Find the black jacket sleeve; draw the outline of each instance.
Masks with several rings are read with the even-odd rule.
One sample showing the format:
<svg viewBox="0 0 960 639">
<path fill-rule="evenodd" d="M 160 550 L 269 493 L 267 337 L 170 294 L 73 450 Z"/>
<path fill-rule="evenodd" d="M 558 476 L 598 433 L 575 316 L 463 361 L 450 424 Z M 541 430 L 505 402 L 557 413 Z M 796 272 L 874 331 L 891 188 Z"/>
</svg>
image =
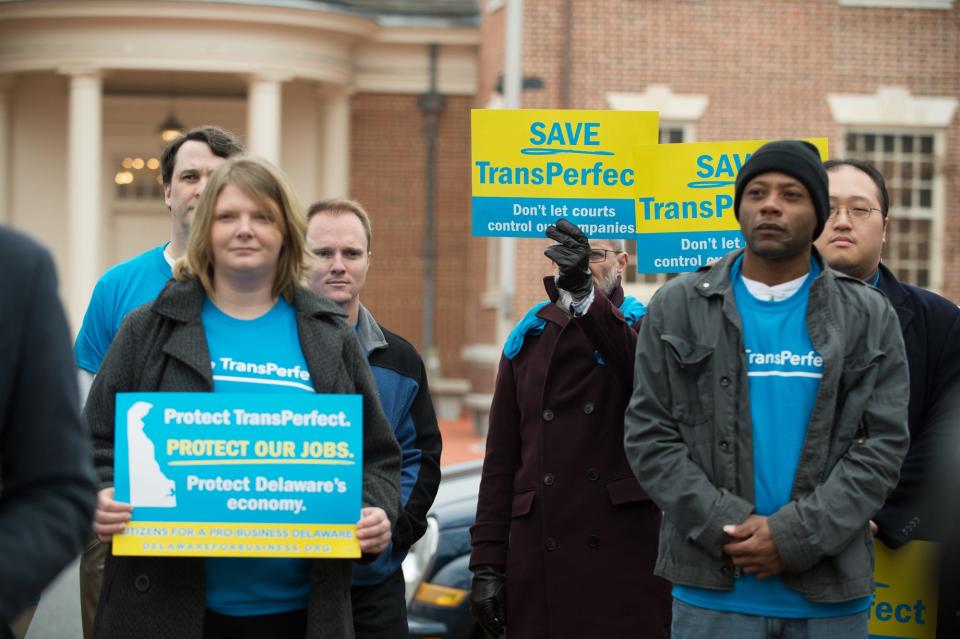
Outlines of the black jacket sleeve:
<svg viewBox="0 0 960 639">
<path fill-rule="evenodd" d="M 78 392 L 68 326 L 58 295 L 55 269 L 48 253 L 26 237 L 0 229 L 0 299 L 5 307 L 0 319 L 0 558 L 0 624 L 4 624 L 23 610 L 42 589 L 76 556 L 89 536 L 96 495 L 88 433 L 80 417 Z"/>
</svg>

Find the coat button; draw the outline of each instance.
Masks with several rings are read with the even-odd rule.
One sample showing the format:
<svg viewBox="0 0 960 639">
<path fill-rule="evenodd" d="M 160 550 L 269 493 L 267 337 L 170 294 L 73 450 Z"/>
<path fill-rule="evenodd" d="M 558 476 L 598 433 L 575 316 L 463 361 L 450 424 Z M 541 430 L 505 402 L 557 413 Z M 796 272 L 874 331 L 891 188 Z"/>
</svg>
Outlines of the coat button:
<svg viewBox="0 0 960 639">
<path fill-rule="evenodd" d="M 544 475 L 543 481 L 544 485 L 548 486 L 552 486 L 555 482 L 555 478 L 553 474 L 552 473 L 548 473 Z"/>
<path fill-rule="evenodd" d="M 589 402 L 585 404 L 583 408 L 583 412 L 588 415 L 593 413 L 594 411 L 594 404 Z"/>
<path fill-rule="evenodd" d="M 721 567 L 721 573 L 725 576 L 729 576 L 730 572 L 730 568 L 725 565 Z"/>
<path fill-rule="evenodd" d="M 589 535 L 587 542 L 588 547 L 593 548 L 598 548 L 600 544 L 600 538 L 595 535 Z"/>
<path fill-rule="evenodd" d="M 134 584 L 135 589 L 140 592 L 146 592 L 150 587 L 150 580 L 148 576 L 144 574 L 140 574 L 135 577 Z"/>
<path fill-rule="evenodd" d="M 721 450 L 725 452 L 729 450 L 729 445 L 727 441 L 723 440 L 719 442 L 719 446 Z"/>
<path fill-rule="evenodd" d="M 729 378 L 725 376 L 720 378 L 720 386 L 725 387 L 729 386 L 730 382 Z"/>
<path fill-rule="evenodd" d="M 586 477 L 587 475 L 588 480 L 593 481 L 597 481 L 599 478 L 599 472 L 596 468 L 591 468 L 587 470 Z"/>
<path fill-rule="evenodd" d="M 557 540 L 551 537 L 547 537 L 545 541 L 545 547 L 547 551 L 553 551 L 557 550 L 558 546 Z"/>
<path fill-rule="evenodd" d="M 548 409 L 545 409 L 542 414 L 544 421 L 552 421 L 554 418 L 554 414 L 552 410 Z"/>
</svg>

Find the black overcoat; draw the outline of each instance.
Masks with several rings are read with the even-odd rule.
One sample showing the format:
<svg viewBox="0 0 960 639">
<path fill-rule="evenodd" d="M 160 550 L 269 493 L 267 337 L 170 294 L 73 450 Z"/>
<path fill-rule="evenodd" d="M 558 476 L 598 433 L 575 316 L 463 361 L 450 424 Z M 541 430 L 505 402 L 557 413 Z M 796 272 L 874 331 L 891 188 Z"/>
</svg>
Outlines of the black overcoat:
<svg viewBox="0 0 960 639">
<path fill-rule="evenodd" d="M 528 335 L 520 353 L 513 359 L 501 358 L 489 426 L 476 521 L 472 531 L 471 567 L 490 564 L 507 570 L 507 637 L 526 639 L 661 637 L 669 626 L 669 583 L 653 575 L 658 543 L 659 510 L 640 487 L 627 462 L 623 442 L 624 411 L 632 390 L 636 326 L 629 326 L 617 308 L 624 295 L 619 285 L 609 300 L 598 290 L 587 314 L 574 320 L 551 302 L 536 314 L 547 322 L 541 335 Z M 552 276 L 544 280 L 552 302 L 558 298 Z"/>
</svg>

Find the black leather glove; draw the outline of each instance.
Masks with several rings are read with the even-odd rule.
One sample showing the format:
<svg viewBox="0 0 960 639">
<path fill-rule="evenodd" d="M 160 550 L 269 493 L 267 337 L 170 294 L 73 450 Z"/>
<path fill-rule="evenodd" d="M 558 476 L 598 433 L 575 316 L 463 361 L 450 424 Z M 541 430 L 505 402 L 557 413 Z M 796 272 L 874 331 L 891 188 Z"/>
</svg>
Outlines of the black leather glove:
<svg viewBox="0 0 960 639">
<path fill-rule="evenodd" d="M 559 273 L 556 283 L 559 288 L 569 292 L 576 300 L 589 294 L 593 287 L 592 275 L 588 265 L 591 251 L 588 239 L 578 227 L 564 219 L 560 219 L 555 226 L 551 225 L 546 228 L 546 235 L 557 242 L 546 249 L 543 254 L 558 265 Z"/>
<path fill-rule="evenodd" d="M 474 573 L 471 596 L 471 612 L 478 623 L 491 637 L 498 638 L 504 634 L 506 626 L 506 578 L 503 571 L 493 566 L 479 566 L 473 569 Z"/>
</svg>

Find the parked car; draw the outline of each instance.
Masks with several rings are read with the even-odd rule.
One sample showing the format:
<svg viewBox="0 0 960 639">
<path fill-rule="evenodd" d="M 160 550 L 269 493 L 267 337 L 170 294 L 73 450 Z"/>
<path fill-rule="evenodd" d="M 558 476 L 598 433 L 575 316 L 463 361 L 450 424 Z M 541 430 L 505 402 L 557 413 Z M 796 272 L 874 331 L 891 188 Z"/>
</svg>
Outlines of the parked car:
<svg viewBox="0 0 960 639">
<path fill-rule="evenodd" d="M 407 612 L 411 639 L 485 639 L 486 635 L 473 619 L 469 609 L 472 574 L 468 568 L 471 547 L 469 529 L 474 522 L 482 467 L 482 459 L 449 466 L 442 469 L 442 478 L 437 496 L 428 516 L 428 527 L 426 533 L 411 549 L 403 564 L 408 599 Z"/>
</svg>

